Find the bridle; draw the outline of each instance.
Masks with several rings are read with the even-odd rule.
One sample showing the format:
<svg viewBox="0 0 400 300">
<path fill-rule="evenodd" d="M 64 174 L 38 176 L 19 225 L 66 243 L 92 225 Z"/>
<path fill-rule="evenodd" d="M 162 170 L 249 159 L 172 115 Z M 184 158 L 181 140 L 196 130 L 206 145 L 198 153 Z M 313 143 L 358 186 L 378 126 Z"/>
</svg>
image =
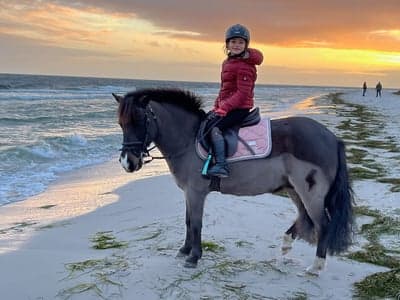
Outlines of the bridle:
<svg viewBox="0 0 400 300">
<path fill-rule="evenodd" d="M 145 111 L 144 132 L 144 137 L 143 141 L 135 141 L 123 142 L 121 147 L 118 151 L 125 152 L 131 152 L 135 156 L 139 158 L 145 164 L 150 162 L 154 159 L 162 159 L 165 157 L 155 157 L 151 156 L 150 151 L 156 148 L 156 146 L 149 147 L 149 146 L 154 138 L 150 136 L 150 132 L 149 127 L 152 120 L 156 123 L 157 133 L 158 135 L 158 129 L 157 118 L 150 104 L 147 104 Z M 145 160 L 143 159 L 147 157 L 150 159 Z"/>
</svg>

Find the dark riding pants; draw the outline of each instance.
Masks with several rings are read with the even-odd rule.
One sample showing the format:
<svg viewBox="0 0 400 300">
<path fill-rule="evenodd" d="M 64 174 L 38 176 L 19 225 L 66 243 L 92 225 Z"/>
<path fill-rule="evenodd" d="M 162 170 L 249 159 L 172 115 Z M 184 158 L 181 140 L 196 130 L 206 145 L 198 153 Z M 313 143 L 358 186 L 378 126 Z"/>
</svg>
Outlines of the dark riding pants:
<svg viewBox="0 0 400 300">
<path fill-rule="evenodd" d="M 221 131 L 222 132 L 227 129 L 231 128 L 242 123 L 242 121 L 246 118 L 249 113 L 249 109 L 236 109 L 238 110 L 233 110 L 229 112 L 226 116 L 220 118 L 217 122 L 215 126 L 216 127 L 218 127 Z"/>
</svg>

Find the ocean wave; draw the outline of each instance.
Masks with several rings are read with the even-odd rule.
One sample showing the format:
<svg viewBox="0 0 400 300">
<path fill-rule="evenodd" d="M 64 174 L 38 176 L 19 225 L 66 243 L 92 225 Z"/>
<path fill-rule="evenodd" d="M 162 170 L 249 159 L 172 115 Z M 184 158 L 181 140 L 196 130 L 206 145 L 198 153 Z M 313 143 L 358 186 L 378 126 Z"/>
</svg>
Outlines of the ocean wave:
<svg viewBox="0 0 400 300">
<path fill-rule="evenodd" d="M 73 134 L 63 137 L 49 137 L 37 142 L 25 145 L 15 146 L 7 146 L 0 148 L 0 168 L 2 171 L 0 175 L 0 179 L 2 183 L 0 190 L 0 205 L 9 202 L 18 201 L 43 191 L 59 174 L 86 166 L 101 163 L 108 160 L 117 154 L 120 141 L 120 136 L 114 134 L 108 135 L 98 136 L 94 138 L 89 138 L 79 134 Z"/>
<path fill-rule="evenodd" d="M 22 116 L 24 117 L 18 116 L 14 116 L 16 117 L 0 117 L 0 124 L 5 125 L 14 125 L 30 123 L 39 123 L 48 122 L 57 119 L 57 116 L 44 116 L 36 117 Z"/>
<path fill-rule="evenodd" d="M 105 94 L 103 93 L 109 94 L 117 92 L 121 93 L 135 90 L 135 87 L 130 87 L 115 85 L 96 86 L 92 85 L 94 86 L 87 86 L 69 87 L 60 90 L 62 90 L 76 92 L 83 93 L 81 92 L 90 93 L 98 93 Z"/>
<path fill-rule="evenodd" d="M 0 84 L 0 90 L 7 90 L 12 88 L 12 85 L 8 84 Z"/>
<path fill-rule="evenodd" d="M 107 124 L 109 120 L 115 119 L 116 113 L 116 109 L 112 106 L 108 109 L 104 109 L 98 108 L 98 111 L 94 111 L 84 112 L 75 111 L 71 109 L 70 111 L 58 111 L 53 115 L 44 115 L 36 116 L 32 113 L 33 114 L 23 114 L 0 117 L 0 125 L 10 126 L 14 126 L 32 124 L 52 124 L 53 127 L 63 121 L 63 124 L 77 122 L 85 122 L 89 124 L 94 121 L 99 121 L 104 120 Z"/>
<path fill-rule="evenodd" d="M 11 89 L 18 90 L 31 89 L 35 90 L 39 89 L 60 90 L 80 91 L 85 90 L 95 90 L 97 89 L 105 91 L 114 90 L 121 90 L 132 89 L 141 81 L 130 79 L 115 79 L 105 78 L 83 77 L 57 76 L 27 75 L 9 74 L 0 74 L 0 90 L 6 90 Z"/>
<path fill-rule="evenodd" d="M 68 92 L 64 90 L 47 92 L 42 90 L 28 91 L 26 90 L 18 92 L 14 91 L 12 92 L 6 92 L 0 93 L 0 101 L 40 101 L 49 100 L 54 101 L 65 100 L 78 101 L 94 99 L 112 99 L 111 93 L 115 92 L 119 93 L 119 90 L 111 91 L 107 93 L 98 91 L 86 92 L 87 93 L 82 92 L 76 93 Z"/>
<path fill-rule="evenodd" d="M 62 158 L 68 153 L 73 152 L 81 147 L 87 146 L 88 140 L 84 136 L 76 134 L 64 137 L 54 137 L 46 138 L 38 142 L 30 144 L 18 146 L 12 146 L 1 151 L 0 156 L 1 160 L 0 165 L 6 162 L 20 164 L 20 162 L 27 161 L 31 163 L 41 163 L 58 157 Z"/>
<path fill-rule="evenodd" d="M 3 184 L 0 187 L 0 205 L 20 201 L 44 191 L 48 184 L 56 178 L 56 175 L 52 172 L 42 172 L 36 173 L 33 171 L 28 169 L 25 173 L 18 174 L 18 177 L 13 177 L 7 176 L 7 177 L 0 175 L 0 179 Z"/>
</svg>

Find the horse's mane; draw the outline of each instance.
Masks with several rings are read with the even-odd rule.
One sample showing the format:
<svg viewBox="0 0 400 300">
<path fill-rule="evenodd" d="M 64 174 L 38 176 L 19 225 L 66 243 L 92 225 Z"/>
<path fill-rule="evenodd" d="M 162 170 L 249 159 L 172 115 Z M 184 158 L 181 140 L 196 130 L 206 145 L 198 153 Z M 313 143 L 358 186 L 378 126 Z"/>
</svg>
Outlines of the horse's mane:
<svg viewBox="0 0 400 300">
<path fill-rule="evenodd" d="M 205 113 L 203 109 L 204 104 L 202 98 L 189 91 L 175 88 L 148 88 L 146 89 L 142 89 L 131 92 L 125 95 L 125 99 L 132 97 L 133 101 L 144 101 L 142 102 L 155 101 L 161 103 L 168 103 L 176 105 L 190 112 L 195 113 L 203 117 Z"/>
</svg>

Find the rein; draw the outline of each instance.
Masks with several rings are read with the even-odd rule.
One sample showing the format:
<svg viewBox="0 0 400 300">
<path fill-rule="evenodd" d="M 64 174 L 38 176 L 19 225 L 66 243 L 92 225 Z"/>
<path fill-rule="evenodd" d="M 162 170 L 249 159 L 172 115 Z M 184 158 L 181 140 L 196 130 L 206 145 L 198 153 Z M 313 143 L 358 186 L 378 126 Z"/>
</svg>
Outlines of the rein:
<svg viewBox="0 0 400 300">
<path fill-rule="evenodd" d="M 149 148 L 146 149 L 147 152 L 145 157 L 149 157 L 149 159 L 144 161 L 143 163 L 145 164 L 149 163 L 155 159 L 169 159 L 178 157 L 186 153 L 186 150 L 189 145 L 188 143 L 182 150 L 177 153 L 173 155 L 165 156 L 151 156 L 149 152 L 157 147 L 154 145 L 153 147 Z"/>
</svg>

